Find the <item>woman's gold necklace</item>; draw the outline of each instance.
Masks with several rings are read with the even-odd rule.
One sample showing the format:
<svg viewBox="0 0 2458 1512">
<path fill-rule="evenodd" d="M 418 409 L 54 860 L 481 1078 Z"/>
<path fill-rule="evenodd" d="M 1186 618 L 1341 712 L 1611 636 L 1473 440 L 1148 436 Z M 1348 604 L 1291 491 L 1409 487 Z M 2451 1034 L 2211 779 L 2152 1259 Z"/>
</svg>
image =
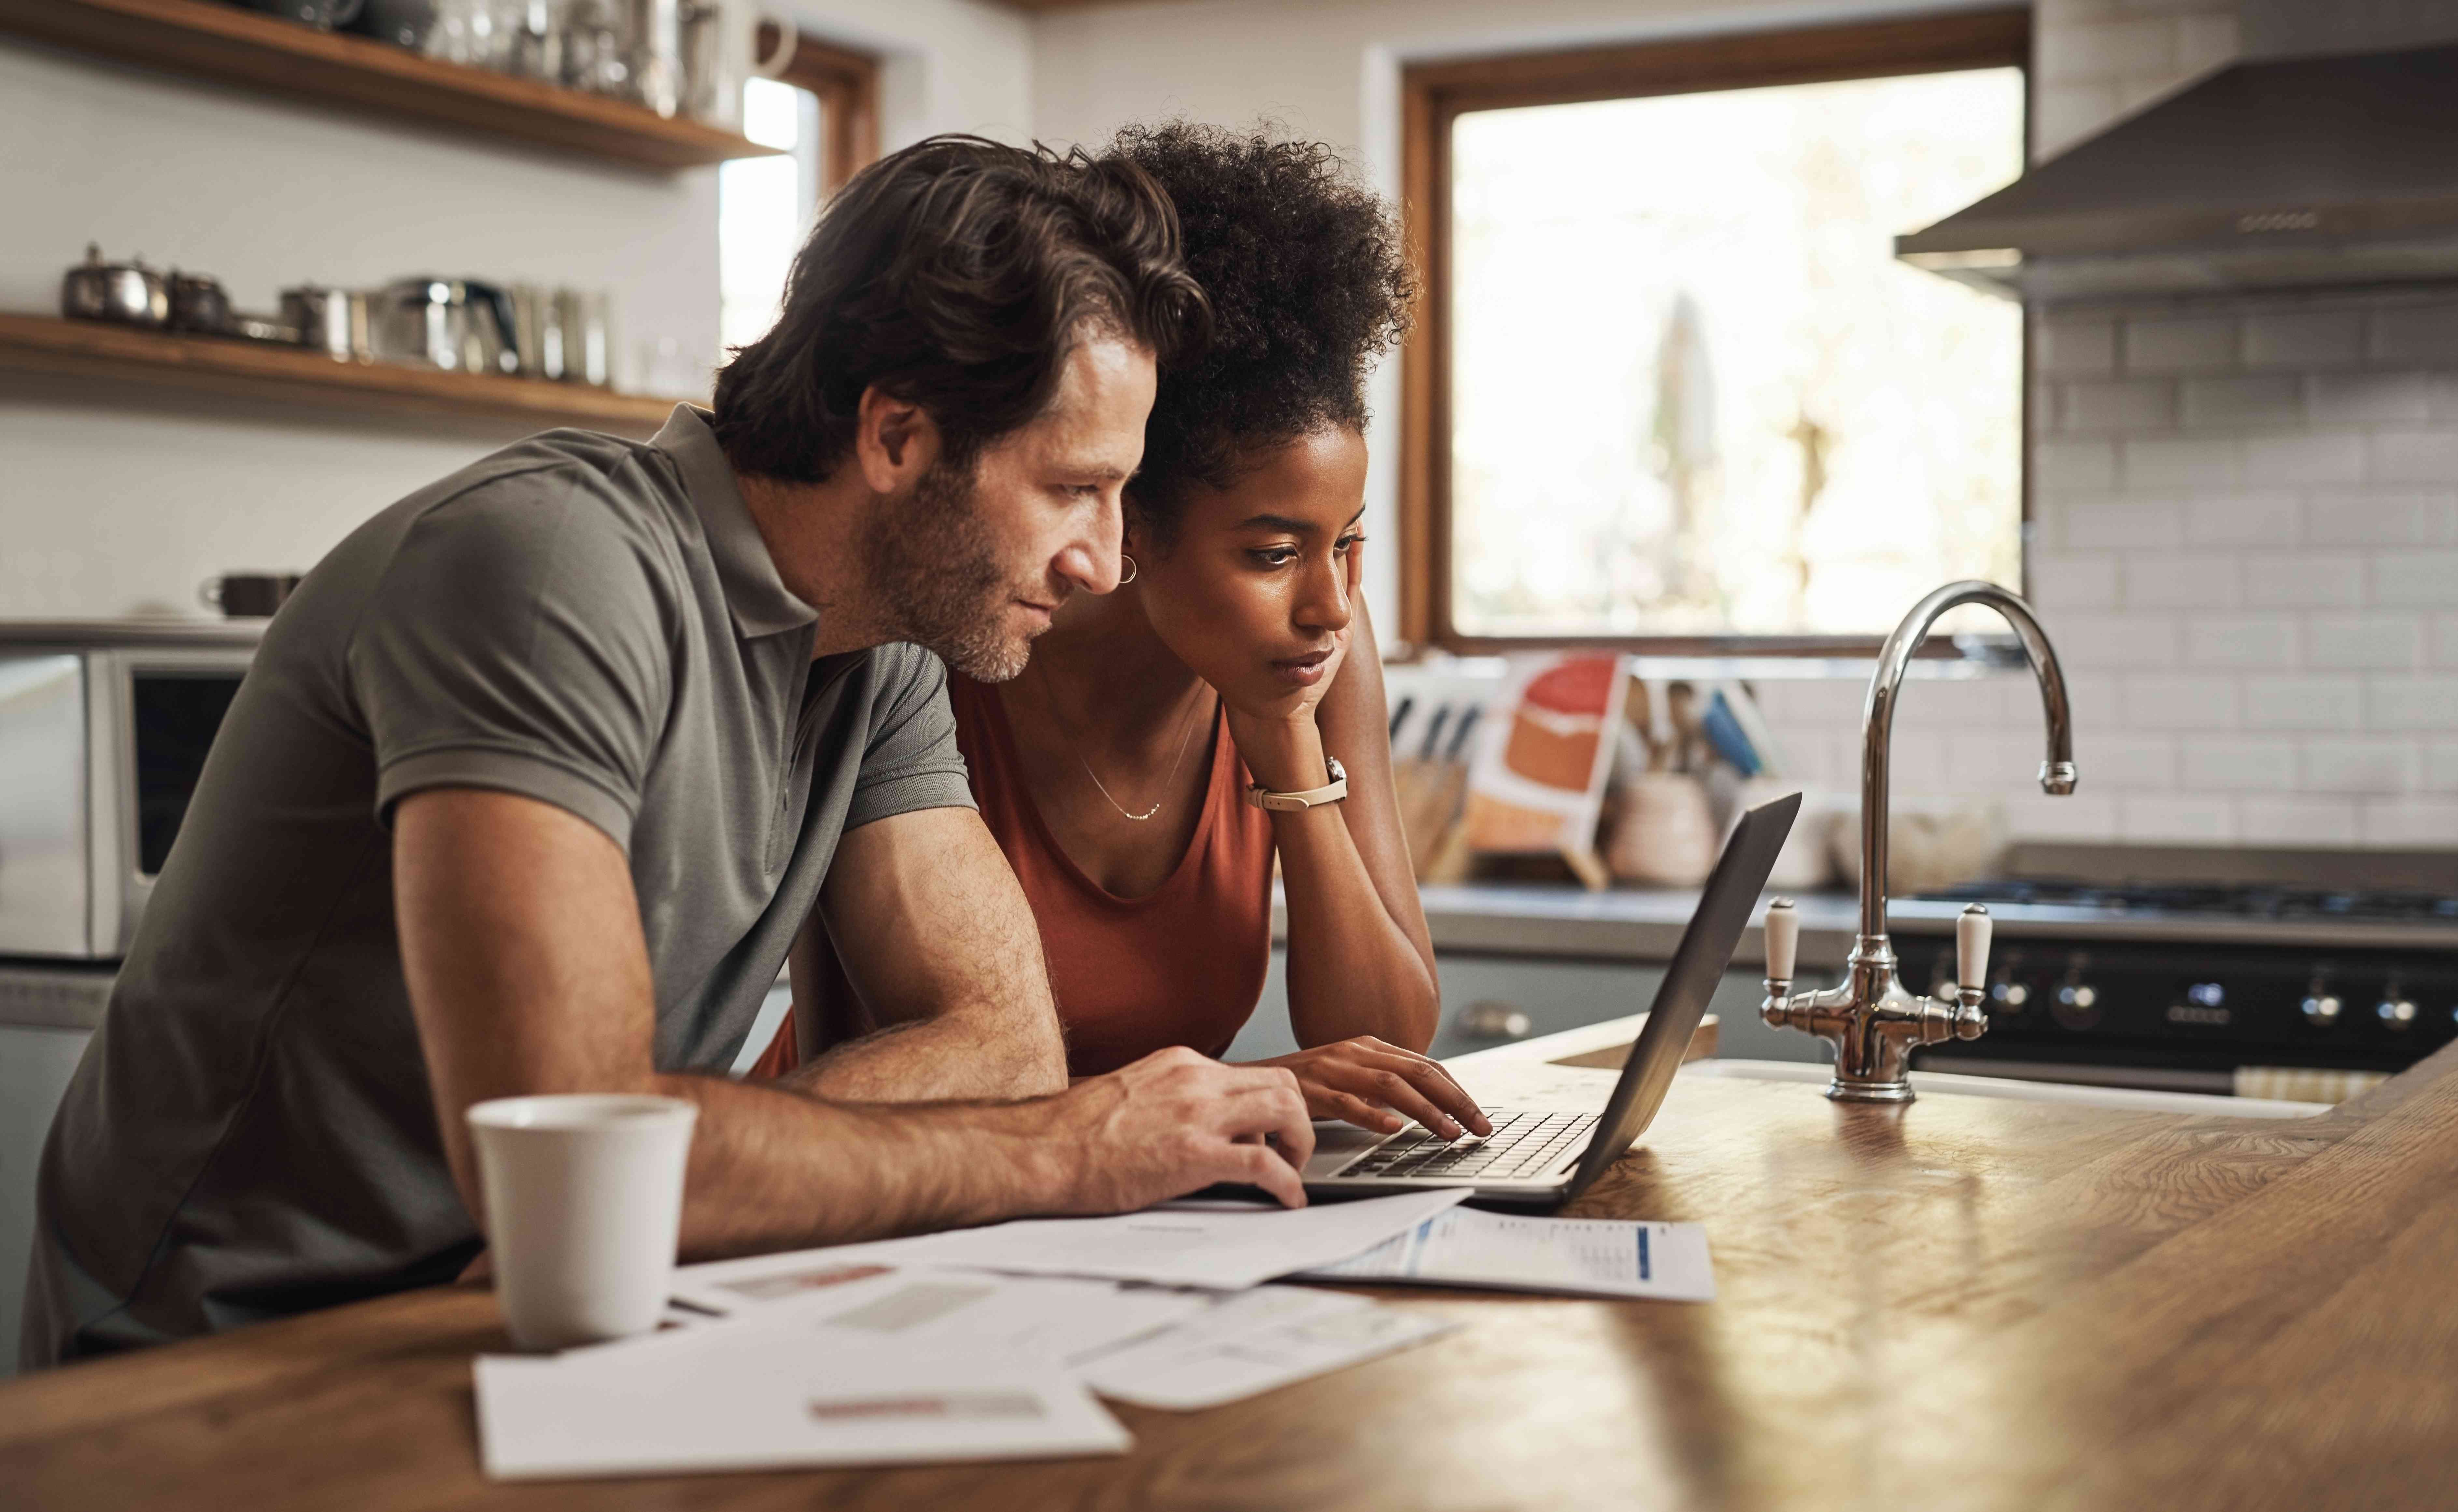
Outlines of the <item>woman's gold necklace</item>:
<svg viewBox="0 0 2458 1512">
<path fill-rule="evenodd" d="M 1196 721 L 1194 713 L 1200 705 L 1199 694 L 1189 707 L 1178 750 L 1163 786 L 1163 797 L 1143 813 L 1132 812 L 1115 799 L 1082 755 L 1059 709 L 1057 700 L 1044 673 L 1040 679 L 1044 687 L 1044 697 L 1064 742 L 1101 795 L 1125 819 L 1141 822 L 1154 818 L 1166 804 L 1168 793 L 1174 788 L 1176 776 L 1182 764 Z"/>
</svg>

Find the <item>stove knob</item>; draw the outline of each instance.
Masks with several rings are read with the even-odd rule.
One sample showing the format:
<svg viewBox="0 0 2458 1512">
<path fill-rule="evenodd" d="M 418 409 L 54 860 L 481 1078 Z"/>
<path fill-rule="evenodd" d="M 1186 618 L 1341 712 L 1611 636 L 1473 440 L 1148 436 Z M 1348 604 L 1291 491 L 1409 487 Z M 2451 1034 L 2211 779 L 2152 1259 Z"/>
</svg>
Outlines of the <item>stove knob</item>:
<svg viewBox="0 0 2458 1512">
<path fill-rule="evenodd" d="M 2052 1013 L 2058 1022 L 2070 1029 L 2082 1030 L 2094 1026 L 2100 1018 L 2095 988 L 2085 983 L 2070 981 L 2056 988 L 2053 996 Z"/>
<path fill-rule="evenodd" d="M 2418 1016 L 2418 1008 L 2413 1001 L 2393 990 L 2377 1005 L 2376 1012 L 2383 1024 L 2393 1030 L 2404 1031 L 2411 1028 Z"/>
<path fill-rule="evenodd" d="M 2341 998 L 2323 989 L 2317 984 L 2301 1003 L 2302 1012 L 2307 1021 L 2317 1026 L 2330 1026 L 2337 1023 L 2343 1011 Z"/>
</svg>

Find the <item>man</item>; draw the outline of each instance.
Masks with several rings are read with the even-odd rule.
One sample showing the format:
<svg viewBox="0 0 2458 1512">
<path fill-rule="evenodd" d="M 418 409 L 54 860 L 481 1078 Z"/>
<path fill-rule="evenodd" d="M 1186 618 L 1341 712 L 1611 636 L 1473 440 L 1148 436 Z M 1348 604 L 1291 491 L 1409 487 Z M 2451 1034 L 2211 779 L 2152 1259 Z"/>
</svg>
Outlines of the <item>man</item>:
<svg viewBox="0 0 2458 1512">
<path fill-rule="evenodd" d="M 1178 1050 L 1070 1088 L 1031 915 L 970 803 L 933 652 L 980 678 L 1013 676 L 1060 600 L 1116 584 L 1122 484 L 1137 463 L 1156 363 L 1199 337 L 1204 315 L 1165 198 L 1132 166 L 944 137 L 885 159 L 845 190 L 798 259 L 780 323 L 722 374 L 710 419 L 685 406 L 647 445 L 568 430 L 532 438 L 402 501 L 338 546 L 277 617 L 224 726 L 99 1029 L 59 1111 L 45 1155 L 24 1336 L 29 1365 L 129 1347 L 452 1278 L 482 1248 L 468 1106 L 527 1091 L 654 1090 L 698 1104 L 681 1244 L 691 1257 L 827 1242 L 1031 1212 L 1116 1212 L 1223 1179 L 1260 1183 L 1295 1204 L 1311 1129 L 1287 1072 L 1228 1068 Z M 724 1080 L 795 933 L 816 905 L 860 989 L 892 1026 L 823 1059 L 783 1088 Z"/>
</svg>

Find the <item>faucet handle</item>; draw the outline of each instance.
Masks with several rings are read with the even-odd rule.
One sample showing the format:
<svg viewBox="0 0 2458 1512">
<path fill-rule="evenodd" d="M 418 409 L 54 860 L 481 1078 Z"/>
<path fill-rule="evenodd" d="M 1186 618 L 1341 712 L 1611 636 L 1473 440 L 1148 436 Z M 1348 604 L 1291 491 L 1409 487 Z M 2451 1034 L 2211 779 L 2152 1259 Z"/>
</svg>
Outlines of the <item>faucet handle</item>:
<svg viewBox="0 0 2458 1512">
<path fill-rule="evenodd" d="M 1985 992 L 1992 922 L 1986 906 L 1972 902 L 1963 910 L 1956 924 L 1958 984 L 1965 992 Z"/>
<path fill-rule="evenodd" d="M 1793 900 L 1779 897 L 1769 906 L 1765 914 L 1763 930 L 1767 978 L 1774 982 L 1789 983 L 1793 979 L 1797 957 L 1799 922 Z"/>
</svg>

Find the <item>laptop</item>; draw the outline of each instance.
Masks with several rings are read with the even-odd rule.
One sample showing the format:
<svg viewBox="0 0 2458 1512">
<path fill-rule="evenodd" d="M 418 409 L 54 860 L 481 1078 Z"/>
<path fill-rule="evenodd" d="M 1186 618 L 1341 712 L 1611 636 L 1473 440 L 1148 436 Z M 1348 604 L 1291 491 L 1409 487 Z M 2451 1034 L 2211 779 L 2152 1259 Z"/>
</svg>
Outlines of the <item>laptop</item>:
<svg viewBox="0 0 2458 1512">
<path fill-rule="evenodd" d="M 1800 809 L 1801 795 L 1795 794 L 1746 813 L 1736 826 L 1702 892 L 1603 1113 L 1586 1114 L 1488 1108 L 1493 1133 L 1448 1142 L 1416 1125 L 1387 1137 L 1348 1124 L 1319 1124 L 1317 1148 L 1302 1175 L 1309 1195 L 1354 1197 L 1429 1188 L 1471 1187 L 1478 1201 L 1550 1206 L 1575 1199 L 1635 1142 L 1656 1112 L 1739 941 Z"/>
</svg>

